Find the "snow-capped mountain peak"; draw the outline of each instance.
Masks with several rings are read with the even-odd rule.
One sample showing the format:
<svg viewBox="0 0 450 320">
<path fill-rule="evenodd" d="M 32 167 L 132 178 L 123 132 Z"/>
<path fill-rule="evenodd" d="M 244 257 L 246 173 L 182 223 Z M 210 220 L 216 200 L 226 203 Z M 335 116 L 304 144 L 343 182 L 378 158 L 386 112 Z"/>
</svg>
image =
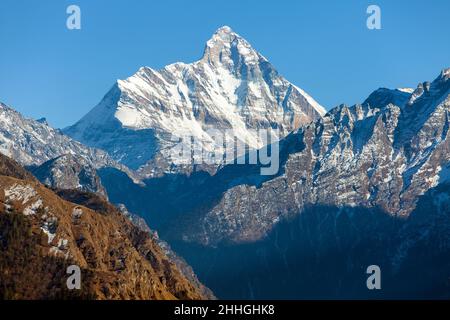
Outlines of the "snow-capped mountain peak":
<svg viewBox="0 0 450 320">
<path fill-rule="evenodd" d="M 202 59 L 202 61 L 206 61 L 213 65 L 218 66 L 222 65 L 228 67 L 233 67 L 238 65 L 242 61 L 247 64 L 252 65 L 256 64 L 260 61 L 268 61 L 255 50 L 252 47 L 246 40 L 231 30 L 231 28 L 227 26 L 223 26 L 216 31 L 210 40 L 207 41 Z"/>
<path fill-rule="evenodd" d="M 205 149 L 213 140 L 206 131 L 213 129 L 223 131 L 227 130 L 253 148 L 262 148 L 262 143 L 254 133 L 254 129 L 278 128 L 283 136 L 303 125 L 321 117 L 326 112 L 311 96 L 279 75 L 275 68 L 243 38 L 225 26 L 217 30 L 206 44 L 203 56 L 200 60 L 189 64 L 177 62 L 158 70 L 147 67 L 140 68 L 138 72 L 125 80 L 118 80 L 116 84 L 98 105 L 75 125 L 66 129 L 66 133 L 86 144 L 104 149 L 117 160 L 135 169 L 152 166 L 161 172 L 172 166 L 169 153 L 174 144 L 172 138 L 194 137 Z M 154 164 L 159 159 L 164 159 L 163 163 Z"/>
</svg>

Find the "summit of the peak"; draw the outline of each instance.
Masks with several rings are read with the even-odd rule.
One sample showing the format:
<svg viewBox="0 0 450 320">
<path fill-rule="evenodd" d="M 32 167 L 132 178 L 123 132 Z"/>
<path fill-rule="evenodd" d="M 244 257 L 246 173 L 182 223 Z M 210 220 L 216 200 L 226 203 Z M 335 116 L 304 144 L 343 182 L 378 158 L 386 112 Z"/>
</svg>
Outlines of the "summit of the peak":
<svg viewBox="0 0 450 320">
<path fill-rule="evenodd" d="M 202 57 L 198 60 L 190 63 L 176 62 L 159 69 L 143 67 L 136 73 L 124 80 L 119 80 L 98 105 L 73 126 L 64 132 L 90 146 L 97 146 L 114 154 L 114 158 L 133 169 L 140 170 L 143 175 L 156 176 L 167 170 L 173 164 L 179 170 L 184 170 L 169 154 L 175 146 L 169 136 L 180 137 L 191 136 L 197 138 L 205 148 L 210 148 L 207 130 L 213 128 L 225 131 L 230 129 L 256 149 L 263 147 L 263 142 L 254 134 L 253 129 L 276 127 L 284 135 L 323 116 L 326 112 L 312 97 L 280 75 L 272 64 L 263 56 L 245 39 L 236 33 L 228 26 L 223 26 L 215 31 L 207 43 Z M 164 157 L 164 163 L 154 163 L 158 157 Z"/>
<path fill-rule="evenodd" d="M 216 30 L 215 34 L 226 33 L 233 33 L 233 31 L 230 26 L 225 25 L 221 27 Z"/>
<path fill-rule="evenodd" d="M 229 26 L 222 26 L 215 31 L 211 37 L 207 42 L 207 46 L 209 47 L 213 47 L 219 44 L 230 44 L 237 39 L 243 39 L 239 35 L 234 32 Z"/>
<path fill-rule="evenodd" d="M 217 30 L 207 42 L 203 56 L 203 61 L 207 61 L 213 65 L 217 65 L 219 62 L 227 64 L 225 60 L 234 61 L 234 65 L 238 65 L 240 60 L 244 61 L 248 64 L 256 64 L 260 59 L 267 60 L 255 50 L 248 41 L 238 34 L 234 32 L 229 26 L 223 26 Z"/>
</svg>

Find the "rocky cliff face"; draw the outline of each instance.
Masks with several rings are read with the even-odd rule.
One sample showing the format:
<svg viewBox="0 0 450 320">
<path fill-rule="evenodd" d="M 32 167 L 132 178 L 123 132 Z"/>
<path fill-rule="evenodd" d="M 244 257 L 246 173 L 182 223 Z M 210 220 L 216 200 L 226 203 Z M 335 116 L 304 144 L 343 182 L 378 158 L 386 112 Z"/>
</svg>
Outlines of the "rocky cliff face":
<svg viewBox="0 0 450 320">
<path fill-rule="evenodd" d="M 61 189 L 75 189 L 95 193 L 107 198 L 106 190 L 105 190 L 95 169 L 89 162 L 82 158 L 73 155 L 67 154 L 48 161 L 37 167 L 30 168 L 31 172 L 43 183 L 49 187 Z"/>
<path fill-rule="evenodd" d="M 125 80 L 119 80 L 99 104 L 79 122 L 65 130 L 67 134 L 87 145 L 104 149 L 115 159 L 133 169 L 138 169 L 142 175 L 148 177 L 157 176 L 163 173 L 190 169 L 183 168 L 183 164 L 178 163 L 173 151 L 176 142 L 188 143 L 185 137 L 193 137 L 198 143 L 195 147 L 221 155 L 227 150 L 215 140 L 210 128 L 226 134 L 229 139 L 237 138 L 252 148 L 260 148 L 264 143 L 253 129 L 278 128 L 283 136 L 302 125 L 319 118 L 325 111 L 314 99 L 279 75 L 275 68 L 244 39 L 227 27 L 221 27 L 207 43 L 202 58 L 192 64 L 176 63 L 168 66 L 159 71 L 146 67 L 140 69 L 136 74 Z"/>
<path fill-rule="evenodd" d="M 27 175 L 19 165 L 0 154 L 0 226 L 0 297 L 8 299 L 39 299 L 62 298 L 111 299 L 204 299 L 211 298 L 203 294 L 204 290 L 189 281 L 169 258 L 150 235 L 136 227 L 118 210 L 102 198 L 89 193 L 78 194 L 67 190 L 61 194 L 65 197 L 80 203 L 68 202 Z M 82 273 L 81 290 L 68 290 L 66 286 L 67 275 L 66 268 L 70 265 L 80 266 Z"/>
</svg>

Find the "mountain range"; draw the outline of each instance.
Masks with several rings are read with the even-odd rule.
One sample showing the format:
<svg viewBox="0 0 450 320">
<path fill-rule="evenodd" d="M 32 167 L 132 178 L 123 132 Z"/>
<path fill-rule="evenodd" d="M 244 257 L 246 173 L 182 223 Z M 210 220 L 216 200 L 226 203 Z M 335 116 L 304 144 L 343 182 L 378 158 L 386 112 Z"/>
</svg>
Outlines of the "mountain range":
<svg viewBox="0 0 450 320">
<path fill-rule="evenodd" d="M 27 119 L 9 107 L 0 104 L 0 152 L 16 160 L 58 196 L 75 203 L 86 193 L 115 204 L 119 208 L 111 209 L 145 234 L 150 235 L 168 258 L 199 293 L 196 297 L 214 297 L 201 283 L 205 283 L 219 298 L 265 299 L 270 298 L 450 298 L 450 238 L 450 153 L 449 124 L 450 102 L 450 69 L 443 69 L 434 81 L 420 83 L 416 88 L 376 89 L 364 102 L 352 106 L 340 105 L 327 112 L 308 94 L 282 77 L 264 56 L 257 52 L 247 41 L 227 27 L 221 27 L 207 43 L 202 58 L 190 64 L 176 63 L 157 71 L 145 66 L 127 80 L 118 80 L 97 106 L 73 126 L 60 130 L 51 128 L 45 121 Z M 177 163 L 173 150 L 184 137 L 192 137 L 198 143 L 195 147 L 210 153 L 219 150 L 222 155 L 229 151 L 209 134 L 213 128 L 245 143 L 249 148 L 234 157 L 249 157 L 249 150 L 265 147 L 255 130 L 279 129 L 279 172 L 265 177 L 259 173 L 261 164 L 231 164 L 210 165 Z M 374 292 L 367 291 L 365 269 L 374 263 L 382 267 L 385 290 Z M 34 179 L 24 172 L 19 179 Z"/>
<path fill-rule="evenodd" d="M 223 241 L 242 241 L 259 239 L 281 219 L 297 213 L 308 205 L 357 206 L 370 208 L 377 207 L 394 217 L 405 218 L 413 211 L 420 196 L 448 179 L 450 155 L 449 120 L 450 94 L 450 69 L 445 69 L 434 82 L 421 84 L 411 94 L 396 90 L 377 90 L 363 104 L 350 107 L 343 105 L 333 109 L 322 118 L 294 132 L 281 143 L 281 158 L 286 158 L 283 174 L 258 186 L 246 183 L 238 183 L 221 195 L 217 202 L 205 211 L 200 223 L 190 225 L 182 237 L 208 244 Z M 230 184 L 230 180 L 214 180 L 216 184 Z M 299 146 L 293 153 L 290 149 L 295 143 Z M 244 179 L 241 172 L 238 179 Z"/>
<path fill-rule="evenodd" d="M 12 158 L 23 166 L 31 167 L 35 168 L 42 165 L 46 162 L 55 159 L 64 155 L 75 156 L 77 162 L 84 162 L 83 166 L 89 166 L 96 169 L 104 167 L 113 167 L 125 172 L 136 182 L 139 180 L 135 174 L 125 166 L 115 161 L 104 151 L 97 149 L 88 147 L 78 142 L 63 134 L 61 130 L 52 128 L 44 118 L 38 120 L 28 119 L 10 107 L 0 102 L 0 153 Z"/>
<path fill-rule="evenodd" d="M 258 165 L 231 164 L 219 169 L 214 175 L 198 172 L 188 176 L 178 173 L 145 180 L 145 187 L 135 188 L 126 176 L 114 170 L 106 169 L 99 172 L 112 200 L 122 202 L 145 217 L 193 267 L 199 276 L 219 297 L 228 298 L 332 298 L 444 298 L 449 296 L 449 253 L 448 228 L 450 215 L 449 160 L 450 69 L 444 69 L 434 81 L 421 83 L 414 89 L 377 89 L 361 104 L 349 107 L 342 105 L 331 110 L 323 117 L 291 133 L 280 141 L 280 172 L 274 176 L 261 176 Z M 375 263 L 382 266 L 389 283 L 382 293 L 369 292 L 365 286 L 365 268 Z M 407 280 L 421 273 L 422 279 L 415 284 Z"/>
</svg>

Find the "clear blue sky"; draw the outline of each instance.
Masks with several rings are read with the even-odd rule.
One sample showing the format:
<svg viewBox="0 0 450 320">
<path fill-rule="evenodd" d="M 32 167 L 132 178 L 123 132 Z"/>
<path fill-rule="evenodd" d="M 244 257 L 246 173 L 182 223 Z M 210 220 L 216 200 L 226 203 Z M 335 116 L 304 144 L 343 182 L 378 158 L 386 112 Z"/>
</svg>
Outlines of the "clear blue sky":
<svg viewBox="0 0 450 320">
<path fill-rule="evenodd" d="M 228 25 L 244 37 L 259 51 L 270 60 L 283 76 L 308 92 L 328 109 L 342 103 L 353 104 L 362 101 L 371 92 L 379 87 L 416 86 L 419 81 L 433 80 L 443 67 L 450 67 L 450 0 L 375 0 L 371 1 L 355 0 L 340 1 L 322 0 L 295 1 L 279 0 L 268 1 L 208 0 L 175 1 L 111 0 L 46 0 L 40 1 L 0 0 L 0 101 L 9 104 L 27 116 L 35 118 L 45 116 L 55 127 L 64 127 L 75 122 L 96 105 L 117 79 L 127 78 L 144 65 L 156 68 L 178 61 L 193 62 L 201 56 L 205 42 L 219 26 Z M 72 32 L 66 28 L 66 7 L 71 4 L 79 5 L 82 12 L 82 30 Z M 378 4 L 382 11 L 382 30 L 371 31 L 366 28 L 366 9 L 369 4 Z"/>
</svg>

